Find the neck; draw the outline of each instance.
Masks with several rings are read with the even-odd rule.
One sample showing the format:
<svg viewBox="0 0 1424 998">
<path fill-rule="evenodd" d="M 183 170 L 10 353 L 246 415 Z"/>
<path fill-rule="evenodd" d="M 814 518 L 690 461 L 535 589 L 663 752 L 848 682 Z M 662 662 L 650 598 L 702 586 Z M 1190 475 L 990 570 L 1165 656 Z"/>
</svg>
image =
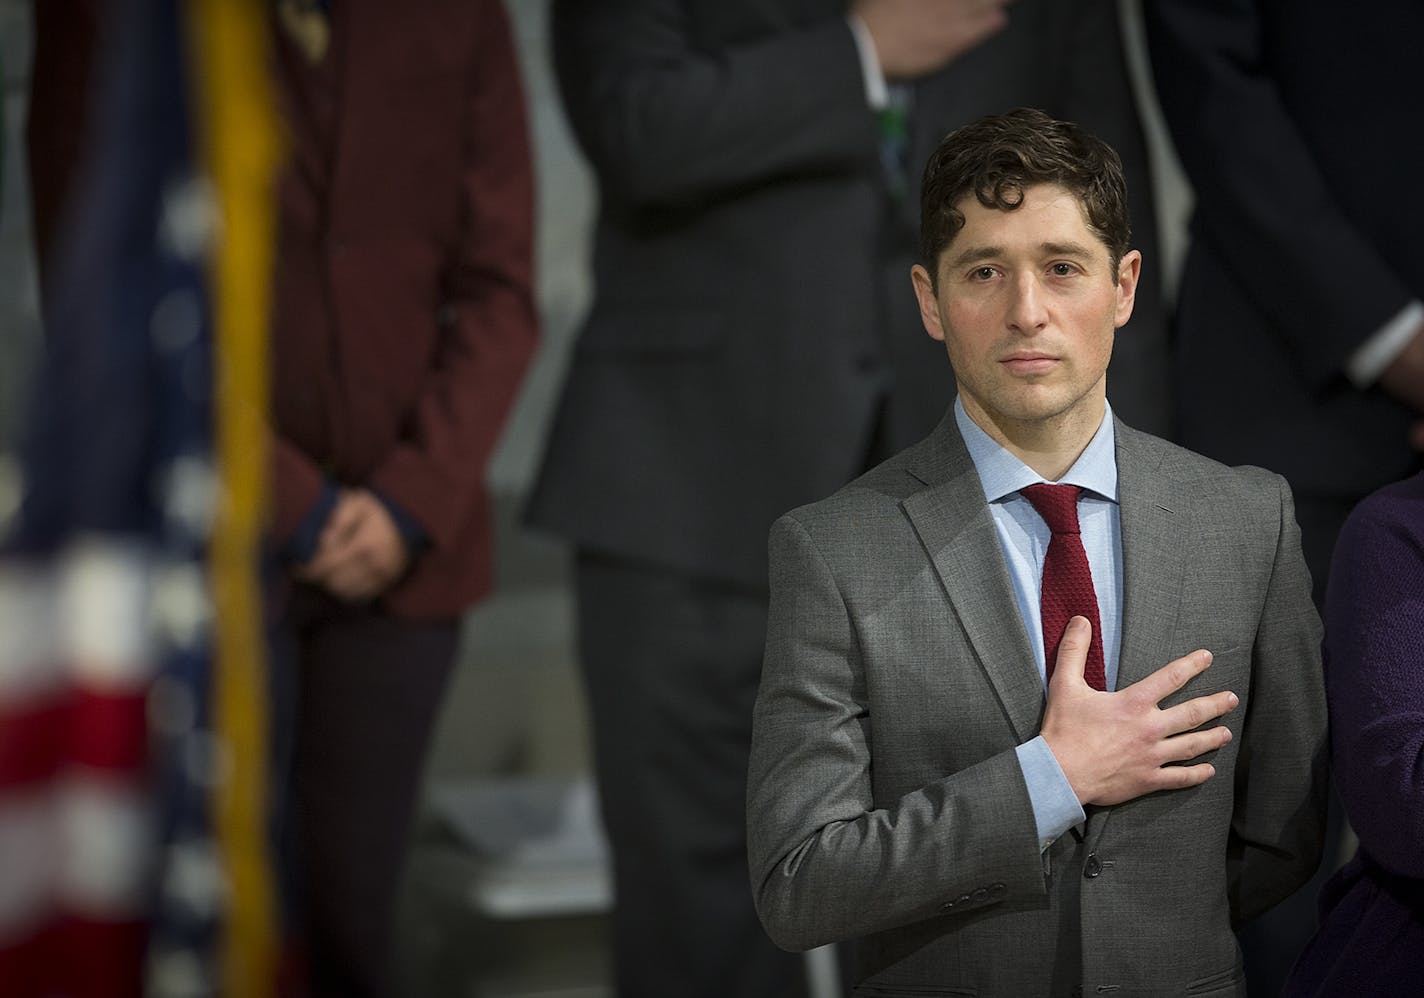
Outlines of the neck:
<svg viewBox="0 0 1424 998">
<path fill-rule="evenodd" d="M 1099 429 L 1105 414 L 1105 399 L 1099 398 L 1094 403 L 1071 409 L 1044 420 L 1019 421 L 1003 417 L 993 418 L 962 395 L 967 416 L 993 439 L 1048 482 L 1056 482 L 1073 466 Z"/>
</svg>

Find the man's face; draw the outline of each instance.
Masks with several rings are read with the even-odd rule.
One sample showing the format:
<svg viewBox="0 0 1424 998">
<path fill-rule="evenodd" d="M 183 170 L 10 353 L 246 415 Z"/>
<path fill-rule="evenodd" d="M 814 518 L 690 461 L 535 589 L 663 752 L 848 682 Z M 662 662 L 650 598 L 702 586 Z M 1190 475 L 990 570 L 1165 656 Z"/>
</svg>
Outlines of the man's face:
<svg viewBox="0 0 1424 998">
<path fill-rule="evenodd" d="M 923 322 L 930 336 L 945 343 L 967 414 L 992 434 L 995 426 L 1005 433 L 1042 426 L 1095 426 L 1102 418 L 1106 374 L 1115 332 L 1131 315 L 1141 256 L 1130 250 L 1114 270 L 1107 247 L 1089 227 L 1077 197 L 1055 184 L 1025 188 L 1023 203 L 1013 212 L 985 208 L 971 194 L 957 205 L 966 223 L 940 256 L 937 291 L 923 267 L 915 266 L 912 276 Z"/>
</svg>

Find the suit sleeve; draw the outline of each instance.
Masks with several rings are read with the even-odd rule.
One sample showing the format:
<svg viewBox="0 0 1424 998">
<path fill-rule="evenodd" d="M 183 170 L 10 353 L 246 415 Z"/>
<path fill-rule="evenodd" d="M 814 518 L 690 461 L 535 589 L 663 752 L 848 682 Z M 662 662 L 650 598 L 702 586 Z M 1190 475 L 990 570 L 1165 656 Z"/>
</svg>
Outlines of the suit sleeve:
<svg viewBox="0 0 1424 998">
<path fill-rule="evenodd" d="M 532 180 L 524 98 L 506 16 L 499 0 L 488 0 L 478 28 L 483 38 L 471 60 L 471 79 L 465 104 L 462 232 L 445 270 L 441 338 L 403 439 L 375 469 L 367 484 L 411 515 L 437 547 L 454 543 L 483 484 L 485 470 L 531 355 L 537 333 L 532 288 Z"/>
<path fill-rule="evenodd" d="M 286 549 L 301 528 L 305 519 L 321 499 L 326 480 L 323 471 L 300 449 L 275 432 L 269 435 L 269 466 L 273 484 L 268 529 L 277 550 Z"/>
<path fill-rule="evenodd" d="M 779 177 L 863 167 L 877 155 L 877 130 L 865 97 L 863 74 L 851 30 L 840 13 L 713 50 L 697 47 L 690 5 L 680 0 L 631 0 L 621 3 L 557 0 L 554 6 L 553 36 L 556 70 L 573 129 L 596 170 L 604 192 L 623 205 L 635 207 L 704 201 Z"/>
<path fill-rule="evenodd" d="M 1318 386 L 1340 376 L 1352 354 L 1415 297 L 1387 261 L 1345 215 L 1329 189 L 1267 68 L 1259 10 L 1250 0 L 1154 0 L 1143 7 L 1158 94 L 1180 158 L 1195 189 L 1197 237 L 1205 239 L 1235 273 L 1244 275 L 1241 285 Z"/>
<path fill-rule="evenodd" d="M 1364 501 L 1347 523 L 1337 545 L 1328 594 L 1327 685 L 1332 722 L 1332 757 L 1335 780 L 1351 823 L 1368 855 L 1393 873 L 1417 879 L 1424 877 L 1424 742 L 1424 580 L 1424 530 L 1416 520 L 1424 502 L 1414 501 L 1416 523 L 1410 527 L 1403 507 L 1390 508 L 1377 497 Z"/>
<path fill-rule="evenodd" d="M 1235 775 L 1235 802 L 1228 844 L 1228 886 L 1233 921 L 1236 925 L 1275 905 L 1308 880 L 1318 866 L 1322 850 L 1327 786 L 1326 753 L 1326 712 L 1320 658 L 1321 625 L 1311 598 L 1310 577 L 1303 558 L 1290 492 L 1283 479 L 1276 479 L 1279 496 L 1279 523 L 1276 552 L 1253 650 L 1251 687 Z"/>
<path fill-rule="evenodd" d="M 1031 805 L 1015 750 L 1009 749 L 879 807 L 873 799 L 869 683 L 845 602 L 829 567 L 803 526 L 786 516 L 773 527 L 770 546 L 772 591 L 764 672 L 754 715 L 748 802 L 750 864 L 756 907 L 771 938 L 783 948 L 799 950 L 884 930 L 939 915 L 967 913 L 1004 900 L 1042 898 L 1047 891 Z"/>
</svg>

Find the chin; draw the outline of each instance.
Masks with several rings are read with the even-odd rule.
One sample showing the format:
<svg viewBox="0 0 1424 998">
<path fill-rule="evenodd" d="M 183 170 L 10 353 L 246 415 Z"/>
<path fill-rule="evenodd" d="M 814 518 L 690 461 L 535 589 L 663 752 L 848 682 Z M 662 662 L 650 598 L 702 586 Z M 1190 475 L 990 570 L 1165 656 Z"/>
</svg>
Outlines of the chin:
<svg viewBox="0 0 1424 998">
<path fill-rule="evenodd" d="M 1002 399 L 998 409 L 1006 418 L 1022 422 L 1033 422 L 1051 419 L 1064 413 L 1073 407 L 1075 400 L 1067 397 L 1062 392 L 1032 391 L 1026 392 L 1020 391 L 1007 398 Z"/>
</svg>

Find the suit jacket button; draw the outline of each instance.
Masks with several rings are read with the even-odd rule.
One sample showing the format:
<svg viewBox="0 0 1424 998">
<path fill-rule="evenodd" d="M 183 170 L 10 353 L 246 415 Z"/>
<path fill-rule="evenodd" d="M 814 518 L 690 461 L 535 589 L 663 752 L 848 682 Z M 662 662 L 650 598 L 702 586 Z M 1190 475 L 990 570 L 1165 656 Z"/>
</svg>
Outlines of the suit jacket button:
<svg viewBox="0 0 1424 998">
<path fill-rule="evenodd" d="M 981 904 L 987 901 L 989 897 L 989 891 L 985 888 L 980 888 L 973 891 L 971 896 L 972 900 L 975 904 Z"/>
<path fill-rule="evenodd" d="M 1007 892 L 1006 886 L 1002 882 L 997 882 L 989 886 L 989 897 L 993 900 L 999 900 L 1006 896 Z"/>
<path fill-rule="evenodd" d="M 1097 877 L 1102 873 L 1103 865 L 1096 852 L 1091 852 L 1088 856 L 1085 863 L 1083 873 L 1085 878 L 1092 879 Z"/>
</svg>

